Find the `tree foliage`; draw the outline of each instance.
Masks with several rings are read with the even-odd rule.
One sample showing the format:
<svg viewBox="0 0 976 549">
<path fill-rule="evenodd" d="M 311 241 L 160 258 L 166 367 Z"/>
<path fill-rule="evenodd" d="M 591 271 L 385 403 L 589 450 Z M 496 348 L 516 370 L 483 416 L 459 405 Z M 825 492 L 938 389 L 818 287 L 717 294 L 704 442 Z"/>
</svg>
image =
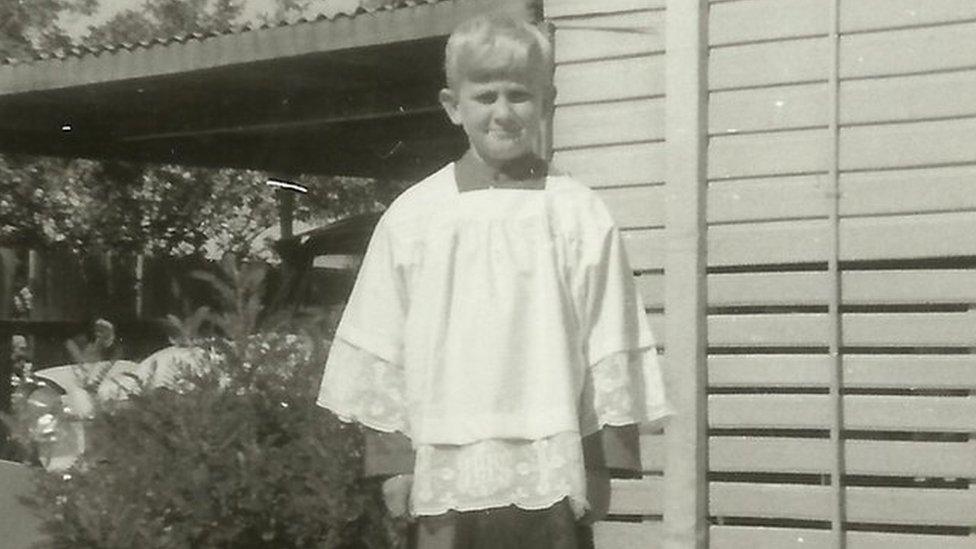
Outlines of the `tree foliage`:
<svg viewBox="0 0 976 549">
<path fill-rule="evenodd" d="M 245 0 L 145 0 L 140 6 L 124 10 L 100 25 L 90 28 L 87 36 L 82 40 L 89 45 L 99 45 L 121 43 L 132 43 L 149 40 L 159 37 L 168 37 L 225 30 L 237 23 L 243 11 Z"/>
<path fill-rule="evenodd" d="M 255 170 L 209 169 L 164 165 L 148 165 L 0 155 L 0 242 L 21 241 L 39 245 L 60 245 L 79 251 L 101 248 L 158 255 L 181 256 L 196 254 L 219 257 L 226 253 L 261 256 L 267 250 L 254 240 L 264 230 L 277 224 L 278 216 L 273 193 L 265 184 L 266 175 Z M 138 42 L 155 38 L 223 30 L 239 22 L 246 0 L 146 0 L 140 5 L 120 12 L 101 25 L 91 27 L 81 41 L 90 45 Z M 31 48 L 69 46 L 70 40 L 58 24 L 58 14 L 91 11 L 98 0 L 31 0 L 29 10 L 23 0 L 0 0 L 0 56 L 19 56 Z M 402 186 L 363 179 L 301 176 L 311 191 L 297 201 L 296 220 L 317 224 L 350 214 L 373 210 L 392 199 Z M 281 9 L 293 9 L 293 0 L 277 0 Z"/>
<path fill-rule="evenodd" d="M 62 14 L 76 13 L 89 15 L 97 5 L 97 0 L 0 0 L 0 58 L 24 59 L 30 57 L 35 52 L 56 49 L 70 45 L 71 40 L 60 25 L 59 18 Z"/>
</svg>

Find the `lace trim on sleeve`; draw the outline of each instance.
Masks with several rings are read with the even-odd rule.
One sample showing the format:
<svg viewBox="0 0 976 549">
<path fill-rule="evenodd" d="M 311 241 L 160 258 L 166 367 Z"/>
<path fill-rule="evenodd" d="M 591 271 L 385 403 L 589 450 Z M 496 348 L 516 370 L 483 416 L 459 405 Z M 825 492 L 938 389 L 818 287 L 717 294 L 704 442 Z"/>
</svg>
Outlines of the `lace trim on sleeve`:
<svg viewBox="0 0 976 549">
<path fill-rule="evenodd" d="M 399 366 L 359 348 L 340 338 L 336 338 L 331 346 L 317 401 L 318 405 L 331 410 L 344 421 L 355 421 L 374 429 L 386 432 L 400 431 L 409 436 L 409 428 L 405 405 L 405 381 L 403 369 Z"/>
<path fill-rule="evenodd" d="M 584 383 L 580 412 L 581 432 L 584 436 L 595 432 L 606 425 L 617 426 L 654 421 L 674 413 L 665 397 L 664 384 L 655 348 L 648 348 L 634 351 L 622 351 L 609 355 L 588 369 Z"/>
</svg>

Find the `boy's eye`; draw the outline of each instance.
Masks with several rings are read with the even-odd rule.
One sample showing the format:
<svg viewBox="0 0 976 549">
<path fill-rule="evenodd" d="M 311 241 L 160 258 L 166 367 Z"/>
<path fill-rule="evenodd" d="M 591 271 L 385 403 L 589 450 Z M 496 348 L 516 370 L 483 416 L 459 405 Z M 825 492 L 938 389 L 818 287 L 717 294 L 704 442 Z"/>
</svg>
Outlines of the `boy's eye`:
<svg viewBox="0 0 976 549">
<path fill-rule="evenodd" d="M 475 95 L 475 100 L 480 103 L 485 104 L 491 104 L 495 102 L 497 98 L 497 94 L 493 92 L 484 92 Z"/>
<path fill-rule="evenodd" d="M 516 103 L 521 103 L 526 102 L 531 100 L 532 96 L 530 92 L 522 90 L 510 92 L 509 101 Z"/>
</svg>

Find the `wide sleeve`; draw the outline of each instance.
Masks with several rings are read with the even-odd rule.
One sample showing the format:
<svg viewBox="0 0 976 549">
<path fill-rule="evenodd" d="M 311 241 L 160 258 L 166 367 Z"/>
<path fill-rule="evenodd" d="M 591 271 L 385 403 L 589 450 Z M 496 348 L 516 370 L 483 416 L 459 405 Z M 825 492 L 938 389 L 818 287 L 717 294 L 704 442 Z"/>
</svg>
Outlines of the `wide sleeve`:
<svg viewBox="0 0 976 549">
<path fill-rule="evenodd" d="M 409 432 L 404 395 L 405 380 L 402 367 L 360 349 L 341 339 L 335 339 L 331 345 L 329 357 L 320 387 L 317 402 L 319 406 L 329 409 L 344 421 L 354 421 L 366 426 L 364 441 L 364 475 L 368 477 L 410 473 L 413 469 L 414 455 L 410 439 L 406 436 Z"/>
<path fill-rule="evenodd" d="M 634 271 L 629 264 L 621 235 L 601 202 L 597 207 L 591 236 L 582 248 L 581 325 L 583 351 L 587 361 L 580 407 L 580 434 L 588 435 L 608 426 L 613 427 L 652 422 L 673 413 L 667 401 L 662 372 L 643 303 L 634 281 Z"/>
<path fill-rule="evenodd" d="M 398 431 L 409 434 L 405 409 L 405 376 L 402 356 L 404 323 L 409 304 L 404 278 L 392 236 L 383 217 L 375 229 L 330 349 L 317 400 L 319 405 L 331 410 L 342 419 L 356 421 L 377 430 L 387 432 Z"/>
<path fill-rule="evenodd" d="M 409 304 L 403 256 L 404 250 L 396 245 L 397 241 L 384 216 L 376 226 L 360 268 L 357 278 L 336 331 L 336 336 L 367 352 L 377 356 L 388 362 L 402 365 L 403 340 L 404 326 Z"/>
<path fill-rule="evenodd" d="M 355 421 L 378 431 L 409 433 L 405 396 L 405 379 L 402 366 L 387 361 L 340 338 L 336 338 L 331 345 L 316 404 L 332 411 L 342 420 Z"/>
<path fill-rule="evenodd" d="M 643 304 L 635 285 L 633 271 L 629 263 L 620 233 L 600 204 L 598 212 L 603 214 L 596 217 L 587 237 L 580 244 L 580 271 L 577 276 L 578 299 L 580 304 L 580 314 L 582 342 L 588 365 L 593 366 L 614 353 L 653 348 L 655 343 L 648 324 Z"/>
</svg>

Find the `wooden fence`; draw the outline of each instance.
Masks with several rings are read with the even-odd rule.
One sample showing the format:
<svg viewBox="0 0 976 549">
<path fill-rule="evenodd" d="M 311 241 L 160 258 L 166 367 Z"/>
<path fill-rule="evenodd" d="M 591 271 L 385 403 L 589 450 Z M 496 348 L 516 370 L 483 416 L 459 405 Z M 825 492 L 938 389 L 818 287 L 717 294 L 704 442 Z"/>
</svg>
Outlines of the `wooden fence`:
<svg viewBox="0 0 976 549">
<path fill-rule="evenodd" d="M 754 547 L 949 548 L 976 547 L 976 396 L 976 116 L 976 3 L 969 0 L 613 0 L 596 3 L 577 0 L 546 0 L 547 15 L 556 26 L 558 104 L 553 133 L 556 163 L 599 189 L 623 228 L 649 313 L 665 352 L 668 374 L 685 416 L 664 433 L 643 435 L 645 479 L 615 481 L 612 520 L 597 526 L 597 543 L 603 547 Z M 695 277 L 694 263 L 680 259 L 696 246 L 707 263 L 703 285 L 681 282 L 677 268 Z M 707 329 L 707 356 L 694 354 L 698 326 Z M 696 240 L 695 220 L 707 231 L 707 241 Z M 687 316 L 707 294 L 698 318 Z M 689 446 L 699 440 L 704 457 Z"/>
</svg>

